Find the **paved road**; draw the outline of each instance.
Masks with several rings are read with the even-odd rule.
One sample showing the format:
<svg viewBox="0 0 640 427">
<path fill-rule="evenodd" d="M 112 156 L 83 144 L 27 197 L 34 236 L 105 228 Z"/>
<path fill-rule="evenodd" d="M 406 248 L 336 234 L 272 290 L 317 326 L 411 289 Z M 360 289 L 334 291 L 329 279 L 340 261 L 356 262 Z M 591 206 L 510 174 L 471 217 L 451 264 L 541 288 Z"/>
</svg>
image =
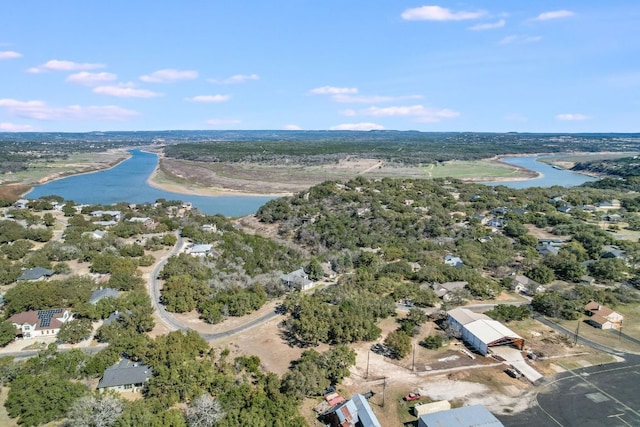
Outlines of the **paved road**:
<svg viewBox="0 0 640 427">
<path fill-rule="evenodd" d="M 577 336 L 577 342 L 592 348 L 599 351 L 618 356 L 624 356 L 625 352 L 602 345 L 587 339 L 581 336 Z M 575 337 L 575 332 L 571 331 L 544 317 L 540 315 L 534 314 L 532 317 L 537 320 L 549 327 L 561 333 L 571 337 Z"/>
<path fill-rule="evenodd" d="M 192 329 L 182 323 L 166 310 L 160 302 L 160 285 L 157 277 L 169 258 L 177 254 L 182 248 L 184 240 L 178 231 L 176 235 L 178 239 L 174 248 L 157 263 L 152 270 L 149 280 L 149 289 L 151 296 L 153 309 L 157 312 L 160 319 L 167 327 L 173 330 L 181 330 L 188 331 Z M 239 333 L 266 322 L 279 315 L 273 311 L 230 330 L 217 333 L 198 333 L 202 338 L 208 341 L 212 341 L 222 339 Z"/>
<path fill-rule="evenodd" d="M 536 397 L 536 406 L 515 415 L 496 415 L 506 427 L 620 427 L 640 426 L 640 393 L 638 393 L 638 384 L 640 380 L 640 357 L 635 355 L 626 355 L 626 361 L 619 363 L 602 365 L 568 371 L 558 375 L 557 379 L 543 387 Z"/>
<path fill-rule="evenodd" d="M 152 269 L 149 280 L 149 290 L 153 308 L 156 312 L 162 322 L 169 328 L 173 330 L 180 330 L 189 331 L 190 329 L 179 321 L 168 312 L 160 302 L 160 285 L 157 277 L 169 258 L 177 254 L 182 248 L 184 241 L 179 231 L 176 232 L 177 241 L 173 249 L 160 260 Z"/>
</svg>

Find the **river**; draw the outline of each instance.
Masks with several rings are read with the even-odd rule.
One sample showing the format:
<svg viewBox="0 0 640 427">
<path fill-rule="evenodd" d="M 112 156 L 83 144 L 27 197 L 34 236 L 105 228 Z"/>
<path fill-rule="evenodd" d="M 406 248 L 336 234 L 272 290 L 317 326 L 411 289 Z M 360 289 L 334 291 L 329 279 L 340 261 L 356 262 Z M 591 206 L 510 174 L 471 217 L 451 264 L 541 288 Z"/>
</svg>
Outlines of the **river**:
<svg viewBox="0 0 640 427">
<path fill-rule="evenodd" d="M 57 195 L 62 197 L 66 200 L 72 200 L 76 203 L 97 204 L 108 205 L 120 202 L 137 203 L 152 203 L 159 199 L 188 201 L 200 211 L 207 214 L 219 214 L 231 217 L 237 217 L 255 213 L 259 207 L 275 197 L 267 196 L 199 196 L 165 191 L 150 186 L 147 181 L 159 162 L 156 154 L 132 149 L 130 158 L 109 169 L 90 173 L 76 175 L 56 180 L 35 187 L 25 196 L 34 199 L 47 195 Z"/>
<path fill-rule="evenodd" d="M 538 161 L 543 156 L 531 156 L 527 157 L 506 157 L 499 159 L 503 162 L 537 172 L 542 175 L 537 178 L 517 181 L 489 182 L 485 182 L 482 184 L 491 185 L 503 185 L 511 188 L 520 189 L 532 187 L 549 187 L 557 185 L 567 187 L 577 186 L 587 182 L 595 181 L 597 178 L 563 169 L 556 168 L 546 163 Z"/>
<path fill-rule="evenodd" d="M 34 199 L 48 195 L 57 195 L 77 203 L 109 205 L 120 202 L 137 203 L 152 203 L 159 199 L 180 200 L 191 203 L 200 211 L 207 214 L 219 214 L 231 217 L 237 217 L 255 213 L 259 207 L 274 197 L 267 196 L 198 196 L 166 191 L 152 187 L 146 182 L 159 162 L 156 154 L 137 150 L 131 150 L 131 157 L 110 169 L 89 173 L 76 175 L 56 180 L 35 187 L 26 196 Z M 589 176 L 555 168 L 545 163 L 536 161 L 537 157 L 509 157 L 501 159 L 505 162 L 539 172 L 544 176 L 538 178 L 520 181 L 492 182 L 484 183 L 488 185 L 504 185 L 512 188 L 545 187 L 556 185 L 575 186 L 596 179 Z"/>
</svg>

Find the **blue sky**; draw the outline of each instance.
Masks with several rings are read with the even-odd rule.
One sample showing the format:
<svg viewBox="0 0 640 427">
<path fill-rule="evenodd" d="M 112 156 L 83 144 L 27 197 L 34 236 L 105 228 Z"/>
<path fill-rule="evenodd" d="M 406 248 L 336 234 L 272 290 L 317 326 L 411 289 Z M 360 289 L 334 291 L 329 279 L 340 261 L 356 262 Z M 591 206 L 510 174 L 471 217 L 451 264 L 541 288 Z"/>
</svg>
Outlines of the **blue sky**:
<svg viewBox="0 0 640 427">
<path fill-rule="evenodd" d="M 438 3 L 398 0 L 237 0 L 184 0 L 35 1 L 5 0 L 0 6 L 0 131 L 65 131 L 203 129 L 385 129 L 435 131 L 608 132 L 640 132 L 640 4 L 637 0 L 515 1 L 442 1 Z"/>
</svg>

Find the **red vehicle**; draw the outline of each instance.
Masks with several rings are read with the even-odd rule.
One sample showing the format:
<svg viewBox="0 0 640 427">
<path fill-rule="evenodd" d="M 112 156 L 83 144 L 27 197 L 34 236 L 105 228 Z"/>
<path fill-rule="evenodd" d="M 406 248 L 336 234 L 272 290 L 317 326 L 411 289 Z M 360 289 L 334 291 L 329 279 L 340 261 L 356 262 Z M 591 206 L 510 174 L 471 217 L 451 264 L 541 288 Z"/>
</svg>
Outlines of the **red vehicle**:
<svg viewBox="0 0 640 427">
<path fill-rule="evenodd" d="M 418 393 L 414 393 L 412 392 L 405 396 L 404 399 L 406 401 L 412 401 L 419 400 L 421 397 L 422 396 Z"/>
</svg>

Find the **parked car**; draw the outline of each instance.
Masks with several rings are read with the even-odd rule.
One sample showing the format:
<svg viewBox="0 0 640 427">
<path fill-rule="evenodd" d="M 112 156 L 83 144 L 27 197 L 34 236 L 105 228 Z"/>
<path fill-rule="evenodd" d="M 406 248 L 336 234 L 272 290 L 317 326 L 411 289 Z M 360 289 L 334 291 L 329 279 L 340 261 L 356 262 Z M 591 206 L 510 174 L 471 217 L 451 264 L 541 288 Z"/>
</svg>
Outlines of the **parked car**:
<svg viewBox="0 0 640 427">
<path fill-rule="evenodd" d="M 516 370 L 512 368 L 506 368 L 504 372 L 511 377 L 517 379 L 521 377 L 521 373 Z"/>
<path fill-rule="evenodd" d="M 418 393 L 414 393 L 412 392 L 405 396 L 404 395 L 404 400 L 407 401 L 412 401 L 419 400 L 421 397 L 422 396 Z"/>
<path fill-rule="evenodd" d="M 336 391 L 336 387 L 333 385 L 331 385 L 324 390 L 322 394 L 323 396 L 334 392 Z"/>
</svg>

